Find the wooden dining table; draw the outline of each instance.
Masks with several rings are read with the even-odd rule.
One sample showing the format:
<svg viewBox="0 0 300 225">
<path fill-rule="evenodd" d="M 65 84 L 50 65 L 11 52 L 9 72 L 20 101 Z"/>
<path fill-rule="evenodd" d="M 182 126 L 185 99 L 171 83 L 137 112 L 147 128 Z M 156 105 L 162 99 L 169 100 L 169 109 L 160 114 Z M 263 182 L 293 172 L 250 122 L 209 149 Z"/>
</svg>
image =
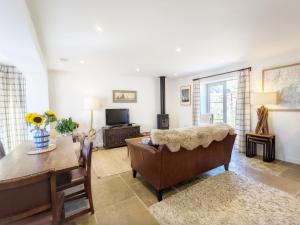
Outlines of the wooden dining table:
<svg viewBox="0 0 300 225">
<path fill-rule="evenodd" d="M 49 170 L 54 170 L 58 173 L 71 170 L 79 167 L 78 158 L 75 152 L 73 144 L 72 137 L 68 136 L 66 137 L 58 137 L 56 141 L 56 148 L 52 151 L 39 154 L 31 155 L 27 154 L 28 152 L 33 150 L 34 146 L 32 141 L 25 142 L 16 147 L 13 151 L 0 160 L 0 181 L 3 180 L 11 179 L 29 175 Z"/>
</svg>

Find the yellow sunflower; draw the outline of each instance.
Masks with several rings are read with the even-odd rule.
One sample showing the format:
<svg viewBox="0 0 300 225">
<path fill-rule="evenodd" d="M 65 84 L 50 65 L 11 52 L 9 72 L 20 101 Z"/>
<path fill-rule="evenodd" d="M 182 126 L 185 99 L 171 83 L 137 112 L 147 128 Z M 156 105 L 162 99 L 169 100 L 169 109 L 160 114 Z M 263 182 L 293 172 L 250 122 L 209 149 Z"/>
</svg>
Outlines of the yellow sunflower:
<svg viewBox="0 0 300 225">
<path fill-rule="evenodd" d="M 31 124 L 35 126 L 39 126 L 38 127 L 42 125 L 43 124 L 45 119 L 42 115 L 38 114 L 32 114 L 31 120 Z"/>
<path fill-rule="evenodd" d="M 28 123 L 31 123 L 32 121 L 32 115 L 34 114 L 30 113 L 27 113 L 25 117 L 25 121 Z"/>
<path fill-rule="evenodd" d="M 46 111 L 45 114 L 48 116 L 55 116 L 55 113 L 54 112 L 49 110 L 50 111 Z"/>
<path fill-rule="evenodd" d="M 46 120 L 46 122 L 47 126 L 50 122 L 54 122 L 57 121 L 57 117 L 55 113 L 52 111 L 46 111 L 45 114 Z"/>
</svg>

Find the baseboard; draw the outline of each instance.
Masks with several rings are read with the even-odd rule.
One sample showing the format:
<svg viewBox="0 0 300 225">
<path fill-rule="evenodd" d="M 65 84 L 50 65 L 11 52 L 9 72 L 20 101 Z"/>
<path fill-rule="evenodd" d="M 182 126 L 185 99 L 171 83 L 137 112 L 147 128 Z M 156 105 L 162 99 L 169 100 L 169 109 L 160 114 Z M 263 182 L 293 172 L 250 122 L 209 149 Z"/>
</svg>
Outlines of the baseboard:
<svg viewBox="0 0 300 225">
<path fill-rule="evenodd" d="M 285 159 L 283 159 L 277 158 L 280 160 L 292 163 L 296 164 L 300 164 L 300 158 L 295 158 L 285 157 Z"/>
<path fill-rule="evenodd" d="M 277 153 L 275 157 L 275 159 L 287 162 L 296 164 L 300 164 L 300 158 L 290 157 L 284 157 L 279 153 Z M 262 150 L 258 149 L 257 151 L 257 155 L 262 156 L 263 156 L 263 154 Z"/>
<path fill-rule="evenodd" d="M 97 143 L 95 147 L 102 148 L 103 146 L 103 142 L 98 142 L 100 143 Z"/>
</svg>

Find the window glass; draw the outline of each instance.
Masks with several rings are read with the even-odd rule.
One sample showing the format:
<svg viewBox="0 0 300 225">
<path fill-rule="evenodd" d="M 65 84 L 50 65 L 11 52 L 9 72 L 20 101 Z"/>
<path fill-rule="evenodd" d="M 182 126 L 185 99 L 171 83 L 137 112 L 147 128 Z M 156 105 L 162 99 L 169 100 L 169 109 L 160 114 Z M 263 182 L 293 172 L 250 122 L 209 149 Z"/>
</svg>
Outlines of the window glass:
<svg viewBox="0 0 300 225">
<path fill-rule="evenodd" d="M 227 123 L 233 126 L 235 126 L 235 115 L 237 91 L 237 81 L 236 79 L 232 79 L 230 80 L 226 80 L 224 81 L 211 83 L 207 84 L 207 105 L 208 113 L 213 114 L 214 118 L 214 122 L 222 122 Z"/>
</svg>

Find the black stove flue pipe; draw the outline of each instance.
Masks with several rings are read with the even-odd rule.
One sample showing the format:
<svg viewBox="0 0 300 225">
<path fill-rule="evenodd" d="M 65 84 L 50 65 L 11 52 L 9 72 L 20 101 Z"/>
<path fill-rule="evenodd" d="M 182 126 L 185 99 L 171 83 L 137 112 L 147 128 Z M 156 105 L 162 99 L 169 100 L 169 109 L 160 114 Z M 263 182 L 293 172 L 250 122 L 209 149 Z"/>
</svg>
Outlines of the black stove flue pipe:
<svg viewBox="0 0 300 225">
<path fill-rule="evenodd" d="M 165 78 L 167 77 L 163 76 L 158 77 L 160 78 L 160 98 L 161 110 L 161 114 L 165 114 Z"/>
</svg>

